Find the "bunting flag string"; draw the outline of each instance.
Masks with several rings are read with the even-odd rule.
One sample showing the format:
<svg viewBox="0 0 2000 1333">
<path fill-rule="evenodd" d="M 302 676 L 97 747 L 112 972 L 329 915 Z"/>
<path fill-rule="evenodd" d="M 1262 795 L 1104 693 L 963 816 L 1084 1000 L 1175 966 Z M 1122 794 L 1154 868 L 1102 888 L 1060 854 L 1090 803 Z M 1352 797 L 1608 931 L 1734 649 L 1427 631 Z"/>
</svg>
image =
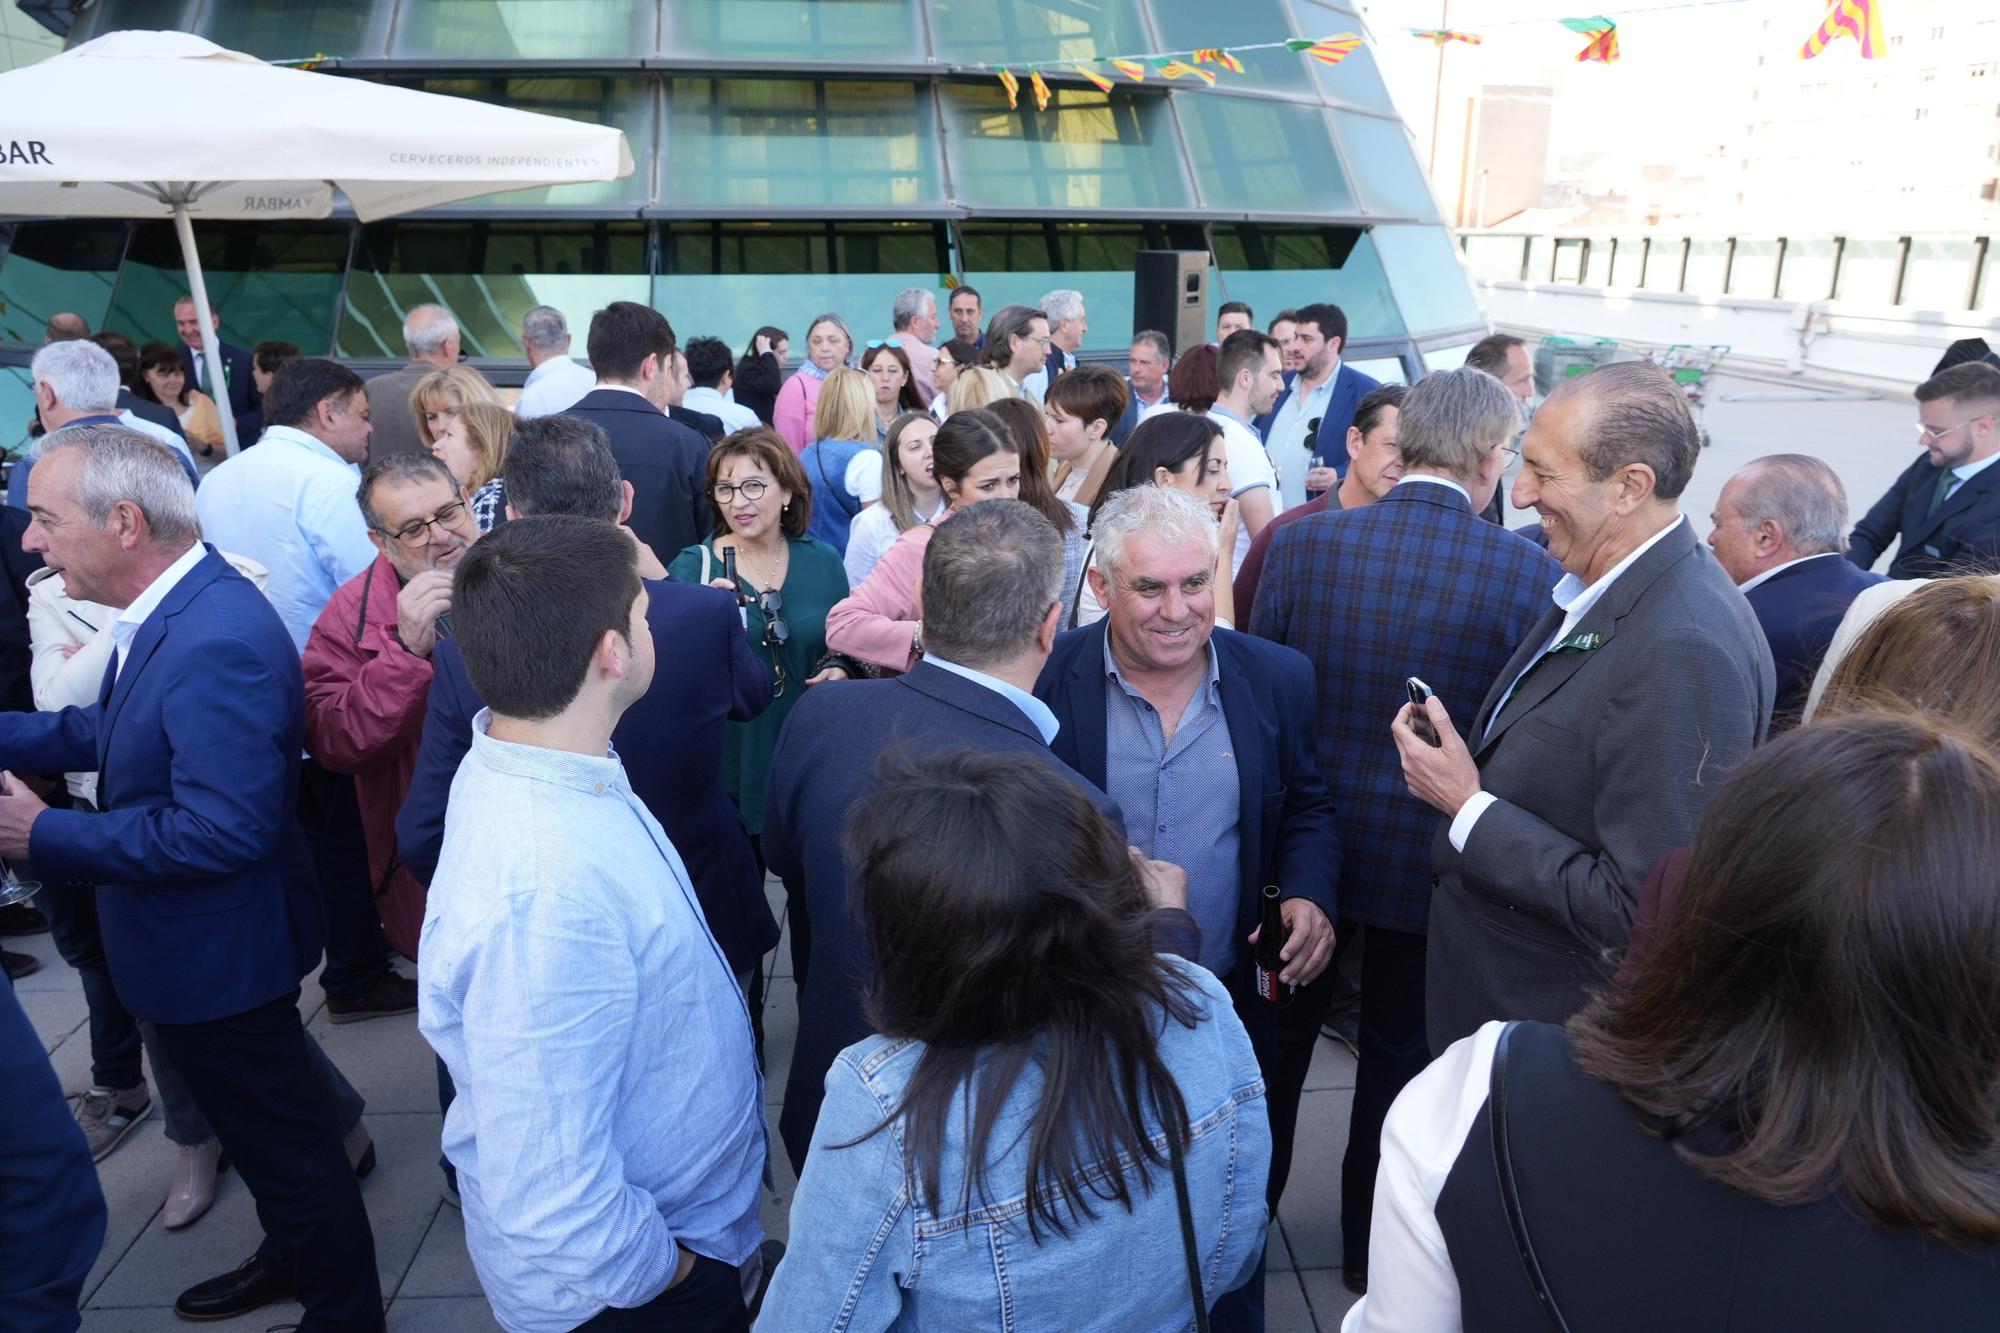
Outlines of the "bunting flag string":
<svg viewBox="0 0 2000 1333">
<path fill-rule="evenodd" d="M 1006 92 L 1009 109 L 1018 109 L 1018 96 L 1019 86 L 1017 77 L 1009 70 L 1003 67 L 998 70 L 998 78 Z"/>
<path fill-rule="evenodd" d="M 1107 93 L 1111 92 L 1115 86 L 1112 81 L 1084 65 L 1073 65 L 1074 71 L 1101 91 Z"/>
<path fill-rule="evenodd" d="M 1435 30 L 1412 30 L 1411 36 L 1432 41 L 1435 45 L 1441 47 L 1451 42 L 1460 42 L 1472 45 L 1483 45 L 1483 38 L 1476 34 L 1455 30 L 1437 29 Z"/>
<path fill-rule="evenodd" d="M 1871 60 L 1886 55 L 1887 47 L 1882 30 L 1880 15 L 1874 0 L 1835 0 L 1824 19 L 1798 52 L 1799 59 L 1811 59 L 1822 53 L 1830 43 L 1842 37 L 1850 37 L 1860 46 L 1860 58 Z"/>
<path fill-rule="evenodd" d="M 1562 26 L 1589 37 L 1589 44 L 1574 58 L 1579 62 L 1615 63 L 1619 58 L 1616 23 L 1602 15 L 1586 18 L 1561 19 Z"/>
<path fill-rule="evenodd" d="M 1197 49 L 1193 54 L 1194 64 L 1218 64 L 1233 73 L 1241 74 L 1245 72 L 1245 68 L 1239 59 L 1227 50 L 1216 48 Z"/>
<path fill-rule="evenodd" d="M 1338 65 L 1361 46 L 1363 39 L 1353 34 L 1342 34 L 1338 36 L 1312 41 L 1296 39 L 1284 43 L 1287 49 L 1305 54 L 1316 61 L 1329 66 Z"/>
<path fill-rule="evenodd" d="M 1030 70 L 1030 83 L 1035 96 L 1038 111 L 1046 111 L 1050 100 L 1050 90 L 1038 70 Z"/>
<path fill-rule="evenodd" d="M 1156 67 L 1163 77 L 1170 79 L 1187 76 L 1198 78 L 1211 88 L 1217 84 L 1217 77 L 1214 73 L 1177 60 L 1164 60 L 1156 63 Z"/>
<path fill-rule="evenodd" d="M 1134 82 L 1143 82 L 1146 76 L 1146 66 L 1138 61 L 1119 58 L 1115 58 L 1107 61 L 1115 68 L 1124 74 Z"/>
</svg>

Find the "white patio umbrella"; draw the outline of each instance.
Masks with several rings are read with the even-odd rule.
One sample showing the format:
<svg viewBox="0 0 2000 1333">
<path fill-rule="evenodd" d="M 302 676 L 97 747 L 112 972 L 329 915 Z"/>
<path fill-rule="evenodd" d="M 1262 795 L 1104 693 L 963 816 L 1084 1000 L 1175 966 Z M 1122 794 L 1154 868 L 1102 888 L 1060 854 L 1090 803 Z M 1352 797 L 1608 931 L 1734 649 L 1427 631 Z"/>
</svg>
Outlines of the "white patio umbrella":
<svg viewBox="0 0 2000 1333">
<path fill-rule="evenodd" d="M 273 65 L 189 34 L 159 31 L 114 32 L 42 61 L 0 75 L 0 215 L 173 219 L 201 329 L 214 329 L 191 220 L 324 219 L 338 187 L 364 222 L 518 187 L 620 179 L 635 169 L 625 135 L 613 128 L 359 80 Z M 224 384 L 218 339 L 203 333 L 210 385 Z M 232 412 L 220 412 L 230 454 L 237 450 Z"/>
</svg>

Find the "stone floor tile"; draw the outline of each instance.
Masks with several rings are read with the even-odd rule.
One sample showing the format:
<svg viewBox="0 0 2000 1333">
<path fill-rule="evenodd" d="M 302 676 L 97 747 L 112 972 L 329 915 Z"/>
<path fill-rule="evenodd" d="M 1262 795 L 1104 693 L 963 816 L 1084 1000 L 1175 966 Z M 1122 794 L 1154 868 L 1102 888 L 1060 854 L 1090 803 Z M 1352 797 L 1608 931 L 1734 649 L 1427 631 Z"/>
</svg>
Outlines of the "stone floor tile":
<svg viewBox="0 0 2000 1333">
<path fill-rule="evenodd" d="M 1295 1274 L 1267 1274 L 1266 1291 L 1266 1333 L 1316 1333 L 1321 1326 L 1315 1324 L 1312 1311 Z"/>
<path fill-rule="evenodd" d="M 1355 1083 L 1356 1063 L 1355 1057 L 1343 1043 L 1322 1036 L 1317 1040 L 1304 1088 L 1310 1092 L 1334 1089 L 1352 1089 Z"/>
<path fill-rule="evenodd" d="M 1337 1269 L 1308 1270 L 1300 1275 L 1318 1328 L 1328 1333 L 1338 1329 L 1347 1312 L 1360 1297 L 1346 1289 Z"/>
<path fill-rule="evenodd" d="M 499 1328 L 484 1297 L 407 1298 L 399 1296 L 389 1309 L 387 1323 L 392 1333 L 486 1333 Z"/>
<path fill-rule="evenodd" d="M 447 1205 L 438 1209 L 396 1294 L 399 1302 L 411 1298 L 441 1298 L 478 1297 L 484 1305 L 482 1290 L 465 1246 L 463 1219 L 459 1209 Z"/>
<path fill-rule="evenodd" d="M 1302 1095 L 1291 1176 L 1278 1214 L 1295 1266 L 1302 1271 L 1339 1265 L 1339 1170 L 1345 1148 L 1352 1093 L 1344 1090 L 1311 1091 Z"/>
</svg>

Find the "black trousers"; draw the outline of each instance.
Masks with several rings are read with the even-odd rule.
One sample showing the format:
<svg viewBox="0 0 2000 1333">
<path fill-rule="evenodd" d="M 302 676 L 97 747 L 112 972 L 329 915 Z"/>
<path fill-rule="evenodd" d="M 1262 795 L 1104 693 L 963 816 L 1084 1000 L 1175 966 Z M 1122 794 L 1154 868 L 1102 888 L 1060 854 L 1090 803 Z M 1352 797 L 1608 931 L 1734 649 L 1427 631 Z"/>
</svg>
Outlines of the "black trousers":
<svg viewBox="0 0 2000 1333">
<path fill-rule="evenodd" d="M 320 985 L 328 996 L 356 995 L 365 991 L 390 971 L 389 946 L 377 911 L 353 776 L 329 771 L 309 758 L 301 764 L 297 813 L 308 840 L 324 911 L 326 962 L 320 976 Z"/>
<path fill-rule="evenodd" d="M 687 1276 L 641 1307 L 608 1308 L 578 1327 L 572 1333 L 748 1333 L 750 1325 L 743 1302 L 738 1269 L 698 1254 Z"/>
<path fill-rule="evenodd" d="M 372 1233 L 356 1179 L 342 1148 L 343 1126 L 307 1053 L 306 1036 L 296 1008 L 297 990 L 242 1013 L 205 1022 L 157 1025 L 159 1038 L 256 1202 L 264 1237 L 258 1254 L 272 1265 L 292 1264 L 297 1296 L 305 1308 L 303 1333 L 347 1333 L 379 1327 L 384 1315 Z"/>
<path fill-rule="evenodd" d="M 1323 1026 L 1334 1007 L 1350 995 L 1358 995 L 1358 960 L 1365 949 L 1354 926 L 1348 923 L 1336 924 L 1336 948 L 1324 971 L 1309 985 L 1299 990 L 1292 1003 L 1277 1011 L 1275 1023 L 1275 1052 L 1267 1066 L 1266 1081 L 1273 1139 L 1271 1168 L 1266 1197 L 1274 1215 L 1289 1176 L 1299 1103 Z"/>
<path fill-rule="evenodd" d="M 1343 935 L 1358 929 L 1367 933 L 1362 963 L 1358 1069 L 1346 1152 L 1342 1163 L 1341 1204 L 1344 1267 L 1366 1268 L 1374 1192 L 1384 1119 L 1397 1095 L 1428 1064 L 1430 1057 L 1425 1029 L 1425 934 L 1343 924 L 1338 928 Z"/>
</svg>

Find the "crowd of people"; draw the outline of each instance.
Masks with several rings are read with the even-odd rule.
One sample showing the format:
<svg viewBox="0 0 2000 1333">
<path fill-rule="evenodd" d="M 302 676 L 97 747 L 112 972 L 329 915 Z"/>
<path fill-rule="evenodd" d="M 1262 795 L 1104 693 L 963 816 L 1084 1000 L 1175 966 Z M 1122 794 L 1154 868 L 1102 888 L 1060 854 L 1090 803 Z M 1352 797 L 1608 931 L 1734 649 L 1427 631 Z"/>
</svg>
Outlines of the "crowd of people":
<svg viewBox="0 0 2000 1333">
<path fill-rule="evenodd" d="M 448 309 L 407 312 L 408 365 L 371 378 L 283 343 L 220 348 L 228 384 L 211 386 L 191 303 L 177 305 L 178 350 L 53 318 L 32 366 L 40 440 L 14 466 L 0 528 L 10 600 L 0 601 L 0 858 L 41 893 L 0 909 L 0 931 L 51 932 L 89 1007 L 90 1086 L 69 1105 L 17 1003 L 0 995 L 0 1326 L 71 1329 L 107 1216 L 94 1169 L 159 1103 L 175 1156 L 162 1224 L 194 1226 L 233 1167 L 258 1205 L 257 1251 L 179 1295 L 183 1318 L 221 1320 L 296 1299 L 311 1333 L 385 1326 L 363 1178 L 377 1164 L 362 1097 L 300 1022 L 300 987 L 315 974 L 333 1024 L 413 1014 L 437 1062 L 442 1186 L 495 1317 L 505 1329 L 1263 1328 L 1266 1236 L 1287 1183 L 1312 1053 L 1352 1004 L 1357 1070 L 1338 1196 L 1349 1333 L 1467 1328 L 1980 1328 L 2000 1296 L 2000 468 L 2000 359 L 1957 352 L 1915 391 L 1921 456 L 1851 530 L 1840 478 L 1811 453 L 1762 456 L 1727 481 L 1703 539 L 1680 503 L 1702 448 L 1681 388 L 1649 363 L 1612 363 L 1537 395 L 1529 349 L 1502 333 L 1413 384 L 1380 384 L 1349 364 L 1340 309 L 1221 307 L 1212 344 L 1135 334 L 1124 374 L 1083 352 L 1088 312 L 1074 290 L 991 312 L 964 286 L 898 295 L 876 340 L 829 311 L 792 335 L 765 325 L 741 352 L 628 301 L 595 312 L 579 362 L 563 312 L 537 306 L 520 321 L 530 373 L 514 402 L 466 362 Z M 772 1145 L 765 1120 L 765 960 L 783 936 L 764 884 L 782 884 L 799 1018 Z M 798 1174 L 786 1248 L 759 1225 L 774 1145 Z"/>
</svg>

